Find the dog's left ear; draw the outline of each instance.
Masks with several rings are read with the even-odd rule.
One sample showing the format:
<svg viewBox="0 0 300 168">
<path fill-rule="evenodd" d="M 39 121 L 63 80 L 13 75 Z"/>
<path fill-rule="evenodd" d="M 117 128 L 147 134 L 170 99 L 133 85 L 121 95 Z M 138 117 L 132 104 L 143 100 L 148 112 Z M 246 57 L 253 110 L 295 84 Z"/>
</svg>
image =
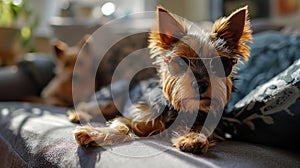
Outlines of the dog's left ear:
<svg viewBox="0 0 300 168">
<path fill-rule="evenodd" d="M 234 12 L 229 16 L 218 20 L 214 23 L 212 30 L 212 34 L 211 38 L 214 40 L 218 39 L 222 39 L 226 41 L 226 47 L 228 47 L 235 55 L 236 58 L 238 55 L 242 56 L 246 59 L 247 59 L 250 53 L 250 48 L 244 43 L 248 42 L 252 42 L 252 31 L 250 27 L 250 22 L 248 19 L 248 7 L 246 6 L 244 7 L 239 9 Z"/>
</svg>

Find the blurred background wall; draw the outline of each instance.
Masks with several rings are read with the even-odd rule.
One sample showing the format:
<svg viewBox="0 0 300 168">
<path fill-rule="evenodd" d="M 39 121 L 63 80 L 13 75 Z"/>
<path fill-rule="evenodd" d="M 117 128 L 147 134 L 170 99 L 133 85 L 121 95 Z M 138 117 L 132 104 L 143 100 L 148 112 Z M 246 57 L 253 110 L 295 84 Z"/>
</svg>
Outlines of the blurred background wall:
<svg viewBox="0 0 300 168">
<path fill-rule="evenodd" d="M 154 11 L 157 5 L 162 5 L 172 12 L 180 16 L 196 22 L 207 21 L 212 21 L 222 16 L 228 15 L 234 10 L 245 5 L 249 5 L 250 16 L 252 20 L 263 20 L 263 22 L 300 27 L 300 0 L 2 0 L 0 5 L 8 2 L 18 7 L 19 6 L 23 5 L 30 14 L 30 18 L 38 17 L 38 21 L 31 33 L 32 37 L 30 50 L 35 51 L 50 52 L 52 51 L 49 45 L 49 40 L 55 37 L 59 37 L 57 31 L 63 28 L 66 30 L 65 32 L 72 33 L 68 30 L 80 30 L 82 34 L 88 32 L 90 32 L 107 22 L 113 19 L 121 17 L 129 17 L 130 14 L 135 13 L 139 13 L 145 11 Z M 0 8 L 2 11 L 0 19 L 4 17 L 5 5 Z M 71 40 L 76 41 L 76 36 L 73 36 Z M 19 16 L 18 22 L 23 20 Z M 28 22 L 35 19 L 29 19 L 25 22 Z M 67 35 L 63 32 L 59 33 Z M 2 22 L 0 21 L 0 27 Z"/>
<path fill-rule="evenodd" d="M 45 33 L 42 31 L 47 31 L 51 17 L 56 16 L 73 17 L 87 19 L 95 19 L 103 16 L 103 7 L 108 3 L 112 3 L 114 6 L 113 13 L 108 17 L 118 17 L 127 15 L 131 13 L 155 10 L 156 5 L 160 4 L 176 14 L 192 21 L 203 21 L 214 20 L 224 15 L 227 15 L 235 9 L 247 5 L 249 6 L 250 14 L 251 18 L 262 18 L 277 23 L 300 26 L 300 12 L 299 8 L 300 4 L 300 0 L 27 0 L 27 1 L 34 12 L 41 16 L 41 20 L 39 28 L 37 30 L 38 33 Z M 107 10 L 109 10 L 109 6 L 107 6 Z"/>
</svg>

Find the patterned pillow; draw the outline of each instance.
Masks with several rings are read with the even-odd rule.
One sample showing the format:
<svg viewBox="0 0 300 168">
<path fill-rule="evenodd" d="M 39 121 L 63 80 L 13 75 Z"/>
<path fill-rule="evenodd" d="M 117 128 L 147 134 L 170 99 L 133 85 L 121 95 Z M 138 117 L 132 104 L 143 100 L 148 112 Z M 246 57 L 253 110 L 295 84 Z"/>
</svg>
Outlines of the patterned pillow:
<svg viewBox="0 0 300 168">
<path fill-rule="evenodd" d="M 280 73 L 290 66 L 296 60 L 300 58 L 300 36 L 290 34 L 286 34 L 279 32 L 272 31 L 262 32 L 263 33 L 254 34 L 253 39 L 253 43 L 249 46 L 251 46 L 251 56 L 248 62 L 242 64 L 240 63 L 237 65 L 239 70 L 236 75 L 235 86 L 229 102 L 227 106 L 227 111 L 232 111 L 233 106 L 241 99 L 258 86 L 266 82 Z"/>
<path fill-rule="evenodd" d="M 292 149 L 299 148 L 300 136 L 300 59 L 298 59 L 289 67 L 281 73 L 267 82 L 259 86 L 253 90 L 246 96 L 237 103 L 235 105 L 233 109 L 230 113 L 225 113 L 223 118 L 220 123 L 220 127 L 225 136 L 248 141 L 270 145 L 294 148 Z"/>
</svg>

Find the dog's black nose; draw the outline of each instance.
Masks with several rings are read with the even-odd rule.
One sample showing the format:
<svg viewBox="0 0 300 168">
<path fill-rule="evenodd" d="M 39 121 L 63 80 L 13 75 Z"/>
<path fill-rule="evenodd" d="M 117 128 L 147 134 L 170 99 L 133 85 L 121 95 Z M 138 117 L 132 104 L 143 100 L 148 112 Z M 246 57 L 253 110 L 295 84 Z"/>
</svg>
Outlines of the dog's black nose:
<svg viewBox="0 0 300 168">
<path fill-rule="evenodd" d="M 205 92 L 206 92 L 206 89 L 207 91 L 209 85 L 207 81 L 205 80 L 195 80 L 192 82 L 192 86 L 195 90 L 199 91 L 199 94 L 201 94 Z"/>
</svg>

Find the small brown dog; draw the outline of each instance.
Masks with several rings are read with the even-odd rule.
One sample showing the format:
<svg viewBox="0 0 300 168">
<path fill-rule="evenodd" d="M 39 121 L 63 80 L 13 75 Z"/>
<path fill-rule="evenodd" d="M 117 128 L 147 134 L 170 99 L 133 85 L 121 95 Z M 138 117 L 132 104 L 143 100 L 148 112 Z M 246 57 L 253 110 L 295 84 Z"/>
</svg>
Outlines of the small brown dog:
<svg viewBox="0 0 300 168">
<path fill-rule="evenodd" d="M 89 35 L 85 35 L 81 41 L 77 45 L 70 47 L 65 43 L 59 40 L 54 40 L 53 45 L 56 61 L 56 75 L 43 90 L 40 97 L 29 97 L 24 100 L 50 105 L 68 107 L 73 107 L 80 103 L 79 107 L 81 107 L 85 110 L 87 106 L 85 102 L 90 102 L 91 95 L 104 86 L 106 86 L 111 83 L 113 73 L 116 68 L 122 59 L 132 52 L 145 48 L 147 45 L 147 33 L 141 33 L 139 34 L 131 35 L 119 41 L 106 52 L 98 66 L 96 57 L 97 53 L 95 49 L 93 38 Z M 140 80 L 155 76 L 155 70 L 149 70 L 136 78 Z M 71 121 L 78 122 L 78 115 L 76 113 L 68 112 Z M 98 69 L 101 69 L 101 73 L 98 73 Z M 101 46 L 96 46 L 97 48 L 101 48 Z M 103 52 L 101 50 L 97 52 Z"/>
<path fill-rule="evenodd" d="M 127 110 L 127 114 L 123 117 L 118 117 L 108 122 L 108 127 L 78 126 L 75 131 L 75 138 L 78 143 L 85 146 L 100 146 L 111 145 L 134 140 L 137 137 L 148 137 L 162 132 L 171 130 L 174 136 L 170 139 L 175 147 L 182 151 L 194 153 L 206 153 L 209 146 L 213 144 L 213 136 L 212 132 L 206 133 L 204 122 L 209 113 L 213 113 L 217 114 L 221 113 L 227 102 L 231 93 L 233 72 L 235 65 L 239 60 L 240 56 L 247 60 L 250 50 L 246 43 L 252 41 L 252 32 L 250 28 L 250 23 L 248 19 L 248 11 L 247 7 L 239 9 L 228 16 L 215 21 L 211 32 L 205 32 L 201 30 L 194 31 L 187 22 L 173 15 L 162 7 L 157 7 L 157 20 L 156 24 L 149 35 L 149 47 L 151 51 L 151 56 L 155 61 L 158 66 L 159 81 L 152 83 L 141 98 Z M 170 129 L 175 122 L 179 120 L 179 125 Z M 195 122 L 190 125 L 191 120 Z"/>
<path fill-rule="evenodd" d="M 56 75 L 50 82 L 43 90 L 41 94 L 41 99 L 38 100 L 38 102 L 49 105 L 62 106 L 67 107 L 71 107 L 75 104 L 81 101 L 87 101 L 90 95 L 96 91 L 90 86 L 94 86 L 95 82 L 95 78 L 92 74 L 93 68 L 93 60 L 92 55 L 89 50 L 88 46 L 82 47 L 85 45 L 89 45 L 87 41 L 90 37 L 90 35 L 86 35 L 76 46 L 70 47 L 65 43 L 59 40 L 54 40 L 54 47 L 56 59 Z M 79 94 L 81 96 L 75 96 L 82 98 L 79 100 L 73 101 L 73 96 L 72 89 L 76 89 L 76 94 Z M 78 55 L 81 50 L 80 58 Z"/>
</svg>

